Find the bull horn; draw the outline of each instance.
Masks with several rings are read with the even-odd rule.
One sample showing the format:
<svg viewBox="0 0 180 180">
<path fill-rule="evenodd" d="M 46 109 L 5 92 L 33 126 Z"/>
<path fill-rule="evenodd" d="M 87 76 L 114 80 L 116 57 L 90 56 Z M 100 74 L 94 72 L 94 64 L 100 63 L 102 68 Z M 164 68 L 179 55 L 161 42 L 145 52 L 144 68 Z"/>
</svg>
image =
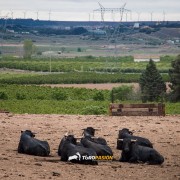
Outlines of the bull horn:
<svg viewBox="0 0 180 180">
<path fill-rule="evenodd" d="M 116 139 L 119 141 L 123 141 L 123 139 Z"/>
<path fill-rule="evenodd" d="M 68 136 L 68 132 L 67 131 L 64 135 L 66 138 Z"/>
<path fill-rule="evenodd" d="M 136 139 L 131 139 L 131 142 L 136 142 L 137 140 L 138 139 L 134 140 Z"/>
</svg>

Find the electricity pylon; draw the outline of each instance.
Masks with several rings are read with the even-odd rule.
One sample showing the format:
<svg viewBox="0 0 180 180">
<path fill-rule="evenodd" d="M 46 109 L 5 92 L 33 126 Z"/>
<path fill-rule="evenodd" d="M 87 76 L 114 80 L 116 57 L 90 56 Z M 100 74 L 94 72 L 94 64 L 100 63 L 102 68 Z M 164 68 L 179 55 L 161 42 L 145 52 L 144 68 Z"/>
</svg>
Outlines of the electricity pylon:
<svg viewBox="0 0 180 180">
<path fill-rule="evenodd" d="M 93 10 L 93 12 L 100 12 L 101 14 L 101 22 L 104 22 L 104 18 L 105 12 L 118 13 L 120 14 L 120 22 L 122 22 L 123 16 L 124 13 L 127 12 L 132 12 L 130 10 L 126 9 L 125 10 L 126 2 L 122 7 L 118 8 L 106 8 L 98 2 L 98 3 L 100 7 L 101 8 Z"/>
<path fill-rule="evenodd" d="M 127 9 L 125 9 L 126 3 L 121 6 L 123 7 L 117 8 L 106 8 L 98 2 L 98 3 L 100 7 L 101 8 L 93 10 L 93 15 L 95 11 L 96 12 L 100 12 L 101 14 L 101 23 L 104 23 L 105 19 L 104 18 L 105 13 L 108 12 L 113 13 L 111 14 L 116 13 L 118 13 L 120 15 L 120 19 L 119 20 L 120 24 L 116 27 L 115 26 L 113 32 L 111 31 L 108 35 L 108 31 L 110 31 L 107 27 L 106 30 L 106 35 L 109 43 L 110 40 L 110 42 L 114 42 L 115 48 L 115 55 L 117 51 L 117 39 L 120 27 L 121 27 L 121 23 L 123 19 L 123 14 L 126 13 L 126 22 L 127 20 L 127 13 L 131 13 L 131 11 Z"/>
</svg>

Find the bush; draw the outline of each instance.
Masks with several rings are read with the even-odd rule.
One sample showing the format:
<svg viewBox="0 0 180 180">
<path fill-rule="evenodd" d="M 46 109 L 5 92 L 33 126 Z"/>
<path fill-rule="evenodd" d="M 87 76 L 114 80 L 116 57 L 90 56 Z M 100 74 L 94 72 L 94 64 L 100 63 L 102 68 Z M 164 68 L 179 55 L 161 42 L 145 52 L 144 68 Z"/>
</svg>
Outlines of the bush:
<svg viewBox="0 0 180 180">
<path fill-rule="evenodd" d="M 113 102 L 114 100 L 118 100 L 122 101 L 129 100 L 133 92 L 133 87 L 131 86 L 122 85 L 122 86 L 115 88 L 112 89 L 111 94 L 111 101 Z"/>
<path fill-rule="evenodd" d="M 16 94 L 16 99 L 21 100 L 26 99 L 26 95 L 22 93 L 18 92 Z"/>
<path fill-rule="evenodd" d="M 66 93 L 60 90 L 54 90 L 52 93 L 52 98 L 56 100 L 67 100 L 68 97 Z"/>
<path fill-rule="evenodd" d="M 38 50 L 37 55 L 42 55 L 42 53 L 43 52 L 39 51 Z"/>
<path fill-rule="evenodd" d="M 97 106 L 90 105 L 92 106 L 88 106 L 82 109 L 82 114 L 85 115 L 97 115 L 106 114 L 107 111 L 108 110 L 103 107 Z"/>
<path fill-rule="evenodd" d="M 5 92 L 1 91 L 0 94 L 0 98 L 1 100 L 5 100 L 8 99 L 8 96 Z"/>
<path fill-rule="evenodd" d="M 77 52 L 82 52 L 81 48 L 79 46 L 77 49 Z"/>
<path fill-rule="evenodd" d="M 98 101 L 104 101 L 105 100 L 104 95 L 101 91 L 99 91 L 93 96 L 93 100 Z"/>
</svg>

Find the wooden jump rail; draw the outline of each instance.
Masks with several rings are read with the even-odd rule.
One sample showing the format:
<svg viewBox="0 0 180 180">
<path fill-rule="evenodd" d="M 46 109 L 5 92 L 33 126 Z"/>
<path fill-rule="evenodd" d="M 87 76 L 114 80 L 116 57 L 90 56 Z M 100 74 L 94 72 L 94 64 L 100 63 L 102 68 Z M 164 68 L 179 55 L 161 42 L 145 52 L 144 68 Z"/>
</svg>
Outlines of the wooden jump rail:
<svg viewBox="0 0 180 180">
<path fill-rule="evenodd" d="M 111 116 L 165 116 L 165 104 L 160 103 L 158 104 L 119 104 L 111 103 L 109 107 L 109 112 Z"/>
</svg>

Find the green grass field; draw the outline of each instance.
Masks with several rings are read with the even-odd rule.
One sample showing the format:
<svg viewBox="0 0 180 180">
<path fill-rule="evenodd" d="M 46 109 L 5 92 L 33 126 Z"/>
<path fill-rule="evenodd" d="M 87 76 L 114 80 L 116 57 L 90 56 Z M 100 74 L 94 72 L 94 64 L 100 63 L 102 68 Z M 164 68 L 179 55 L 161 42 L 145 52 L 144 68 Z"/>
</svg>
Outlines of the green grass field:
<svg viewBox="0 0 180 180">
<path fill-rule="evenodd" d="M 0 109 L 8 110 L 13 113 L 17 113 L 21 114 L 25 113 L 40 114 L 84 114 L 82 115 L 91 114 L 102 114 L 107 115 L 110 102 L 110 90 L 102 90 L 79 88 L 55 88 L 35 86 L 11 85 L 0 85 Z M 180 114 L 180 103 L 172 103 L 166 102 L 166 114 Z M 120 103 L 137 103 L 137 101 L 123 101 Z"/>
<path fill-rule="evenodd" d="M 14 71 L 4 69 L 0 71 L 0 109 L 5 109 L 14 113 L 21 113 L 52 114 L 52 113 L 59 114 L 108 114 L 108 108 L 110 101 L 110 91 L 106 90 L 94 90 L 82 88 L 57 88 L 43 87 L 32 85 L 33 84 L 65 84 L 100 83 L 120 83 L 139 82 L 140 73 L 145 69 L 147 62 L 137 63 L 133 62 L 132 56 L 124 57 L 96 57 L 88 56 L 86 57 L 67 58 L 57 59 L 52 59 L 51 64 L 51 70 L 57 73 L 49 73 L 50 63 L 49 59 L 27 59 L 25 60 L 20 58 L 6 57 L 0 58 L 0 67 L 3 68 L 18 69 Z M 169 82 L 169 77 L 168 72 L 171 67 L 171 61 L 175 57 L 167 56 L 163 58 L 162 57 L 160 62 L 156 63 L 157 68 L 162 74 L 164 81 Z M 166 102 L 166 114 L 180 114 L 180 103 L 172 103 Z M 137 99 L 136 101 L 131 101 L 131 103 L 137 103 Z M 127 104 L 127 101 L 122 102 Z"/>
<path fill-rule="evenodd" d="M 99 57 L 85 56 L 87 57 L 65 58 L 52 59 L 46 58 L 30 59 L 16 58 L 8 57 L 4 57 L 0 59 L 0 68 L 20 69 L 21 70 L 39 71 L 48 72 L 51 70 L 53 72 L 61 72 L 88 71 L 109 72 L 116 72 L 137 73 L 141 73 L 145 69 L 148 62 L 134 62 L 132 56 L 118 57 Z M 160 62 L 156 62 L 157 69 L 162 73 L 168 73 L 168 71 L 171 66 L 171 61 L 175 58 L 172 56 L 168 56 L 166 57 L 162 57 Z"/>
</svg>

